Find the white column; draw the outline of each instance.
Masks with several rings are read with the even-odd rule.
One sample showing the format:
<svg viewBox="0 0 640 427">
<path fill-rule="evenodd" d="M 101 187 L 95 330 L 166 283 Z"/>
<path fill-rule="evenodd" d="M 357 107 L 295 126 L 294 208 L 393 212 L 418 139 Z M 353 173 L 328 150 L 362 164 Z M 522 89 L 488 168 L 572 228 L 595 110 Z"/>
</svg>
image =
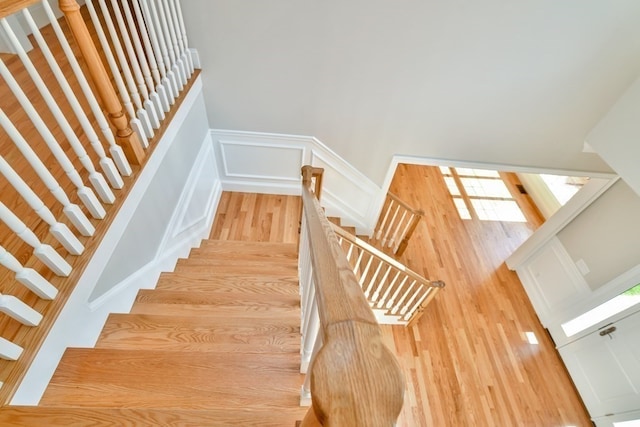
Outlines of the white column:
<svg viewBox="0 0 640 427">
<path fill-rule="evenodd" d="M 4 313 L 25 325 L 30 326 L 37 326 L 42 319 L 42 315 L 14 296 L 0 294 L 0 312 Z"/>
<path fill-rule="evenodd" d="M 181 88 L 179 85 L 179 79 L 177 75 L 177 67 L 174 67 L 171 58 L 170 58 L 165 35 L 166 35 L 164 26 L 162 25 L 155 0 L 142 0 L 148 3 L 153 21 L 153 25 L 155 28 L 164 64 L 166 68 L 167 76 L 171 84 L 172 92 L 176 98 L 177 97 Z"/>
</svg>

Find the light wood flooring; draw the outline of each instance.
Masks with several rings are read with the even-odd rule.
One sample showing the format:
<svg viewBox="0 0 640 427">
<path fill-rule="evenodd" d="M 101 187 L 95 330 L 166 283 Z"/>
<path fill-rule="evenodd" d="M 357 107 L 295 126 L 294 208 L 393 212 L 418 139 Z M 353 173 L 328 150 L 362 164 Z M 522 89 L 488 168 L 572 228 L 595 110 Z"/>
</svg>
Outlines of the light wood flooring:
<svg viewBox="0 0 640 427">
<path fill-rule="evenodd" d="M 422 209 L 427 213 L 401 260 L 426 277 L 445 281 L 447 287 L 438 294 L 418 323 L 410 329 L 383 326 L 388 345 L 398 354 L 408 382 L 408 389 L 399 426 L 592 426 L 588 415 L 550 339 L 540 324 L 516 274 L 508 270 L 503 261 L 541 224 L 541 218 L 526 195 L 521 195 L 515 188 L 516 180 L 513 175 L 502 175 L 527 218 L 528 223 L 510 223 L 460 219 L 438 168 L 414 165 L 399 165 L 390 190 L 414 207 Z M 523 333 L 528 331 L 535 332 L 539 345 L 528 344 Z"/>
</svg>

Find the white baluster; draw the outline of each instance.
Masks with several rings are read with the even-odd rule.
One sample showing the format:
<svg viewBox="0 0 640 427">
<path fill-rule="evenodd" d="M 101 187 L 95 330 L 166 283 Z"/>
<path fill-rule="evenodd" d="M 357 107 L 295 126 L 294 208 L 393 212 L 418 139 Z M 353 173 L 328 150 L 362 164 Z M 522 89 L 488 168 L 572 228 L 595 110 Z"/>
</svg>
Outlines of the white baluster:
<svg viewBox="0 0 640 427">
<path fill-rule="evenodd" d="M 84 250 L 84 246 L 69 229 L 66 225 L 57 221 L 52 213 L 46 205 L 2 157 L 0 157 L 0 171 L 8 181 L 25 200 L 30 207 L 36 212 L 36 214 L 50 226 L 49 231 L 63 246 L 68 252 L 74 255 L 80 255 Z"/>
<path fill-rule="evenodd" d="M 96 171 L 94 166 L 86 151 L 52 95 L 25 51 L 5 18 L 1 18 L 0 22 L 11 44 L 17 53 L 31 78 L 37 87 L 45 102 L 80 161 L 83 166 L 89 173 L 89 180 L 104 202 L 109 203 L 113 203 L 115 197 L 102 175 Z M 67 174 L 78 175 L 69 160 L 67 165 L 68 158 L 65 153 L 64 158 L 55 157 L 60 161 L 63 160 L 61 164 Z M 98 212 L 103 208 L 101 206 L 95 211 Z"/>
<path fill-rule="evenodd" d="M 353 271 L 357 278 L 358 276 L 359 278 L 359 270 L 361 262 L 363 258 L 365 252 L 364 250 L 360 250 L 355 265 L 353 269 Z"/>
<path fill-rule="evenodd" d="M 371 300 L 372 301 L 376 304 L 377 304 L 380 296 L 380 292 L 384 285 L 386 283 L 393 268 L 390 264 L 388 266 L 382 278 L 378 283 L 374 290 Z"/>
<path fill-rule="evenodd" d="M 147 23 L 150 39 L 156 61 L 161 78 L 161 83 L 168 100 L 171 105 L 175 104 L 175 99 L 178 94 L 173 92 L 173 87 L 167 76 L 167 65 L 165 65 L 157 33 L 157 26 L 148 4 L 148 0 L 140 0 L 142 6 L 143 14 Z M 170 106 L 166 106 L 165 112 L 169 111 Z M 158 93 L 160 93 L 160 91 L 157 87 Z"/>
<path fill-rule="evenodd" d="M 380 299 L 377 304 L 377 307 L 380 308 L 384 307 L 385 303 L 386 300 L 390 293 L 393 289 L 401 274 L 401 271 L 398 270 L 390 283 L 386 288 L 384 293 Z"/>
<path fill-rule="evenodd" d="M 385 233 L 380 245 L 384 247 L 390 236 L 393 224 L 395 224 L 395 221 L 400 209 L 400 205 L 397 205 L 391 220 L 389 224 L 387 225 Z"/>
<path fill-rule="evenodd" d="M 38 213 L 52 227 L 51 231 L 72 254 L 80 254 L 84 249 L 82 245 L 68 229 L 64 224 L 56 223 L 55 219 L 48 209 L 26 184 L 18 174 L 11 167 L 1 155 L 0 157 L 0 171 L 5 177 L 20 193 Z M 84 214 L 78 205 L 72 204 L 66 194 L 48 170 L 40 170 L 36 167 L 36 172 L 59 203 L 63 204 L 63 212 L 72 223 L 80 232 L 83 236 L 90 236 L 94 234 L 95 229 L 89 220 Z"/>
<path fill-rule="evenodd" d="M 395 227 L 391 235 L 391 237 L 387 243 L 387 247 L 392 248 L 390 247 L 394 246 L 394 242 L 398 241 L 398 243 L 402 240 L 400 239 L 399 234 L 408 212 L 406 209 L 403 209 L 403 213 L 400 219 L 395 225 Z"/>
<path fill-rule="evenodd" d="M 365 291 L 364 292 L 366 298 L 369 298 L 370 293 L 372 289 L 376 284 L 376 280 L 384 264 L 382 261 L 378 260 L 378 265 L 372 277 L 369 281 L 368 285 Z"/>
<path fill-rule="evenodd" d="M 148 147 L 149 143 L 142 122 L 138 118 L 130 96 L 116 61 L 111 50 L 109 43 L 102 27 L 100 20 L 93 4 L 92 0 L 86 0 L 85 3 L 88 10 L 101 46 L 106 58 L 109 67 L 125 109 L 129 115 L 131 127 L 136 133 L 140 139 L 144 147 Z M 129 70 L 123 66 L 122 72 L 126 75 Z M 150 122 L 147 127 L 151 128 Z"/>
<path fill-rule="evenodd" d="M 131 167 L 121 147 L 117 145 L 114 134 L 76 58 L 58 22 L 52 9 L 47 0 L 43 0 L 42 4 L 58 40 L 88 102 L 94 116 L 101 131 L 109 145 L 109 151 L 116 165 L 119 172 L 122 176 L 130 176 L 132 172 Z"/>
<path fill-rule="evenodd" d="M 0 312 L 4 313 L 25 325 L 30 326 L 37 326 L 42 319 L 42 315 L 19 299 L 14 296 L 0 294 Z"/>
<path fill-rule="evenodd" d="M 129 92 L 137 110 L 135 116 L 139 121 L 140 128 L 132 120 L 132 128 L 138 131 L 142 131 L 144 136 L 142 142 L 146 149 L 148 145 L 147 138 L 153 138 L 154 132 L 148 113 L 143 107 L 142 100 L 139 92 L 133 77 L 131 68 L 125 55 L 116 29 L 107 6 L 105 0 L 98 0 L 106 26 L 122 71 Z M 97 14 L 95 21 L 92 14 L 92 19 L 97 29 L 101 24 Z M 87 0 L 88 7 L 92 0 Z"/>
<path fill-rule="evenodd" d="M 138 58 L 134 49 L 131 38 L 126 26 L 119 4 L 119 0 L 111 0 L 113 10 L 119 30 L 119 33 L 125 49 L 138 89 L 142 95 L 144 108 L 147 112 L 153 128 L 158 129 L 160 125 L 158 116 L 154 106 L 149 97 L 149 91 L 141 70 L 141 58 Z M 124 6 L 128 9 L 128 3 Z"/>
<path fill-rule="evenodd" d="M 312 401 L 311 397 L 311 393 L 310 386 L 311 375 L 307 374 L 305 377 L 305 380 L 301 389 L 300 406 L 311 406 Z M 317 334 L 313 347 L 311 359 L 312 361 L 323 346 L 322 334 Z"/>
<path fill-rule="evenodd" d="M 167 92 L 162 83 L 155 52 L 150 38 L 153 30 L 152 26 L 148 24 L 145 21 L 140 5 L 139 0 L 132 0 L 132 2 L 138 25 L 149 63 L 149 64 L 154 81 L 156 85 L 154 90 L 157 92 L 160 102 L 159 112 L 169 112 L 170 106 Z M 165 118 L 164 114 L 162 114 L 161 119 Z"/>
<path fill-rule="evenodd" d="M 144 0 L 149 6 L 152 18 L 153 25 L 155 28 L 161 52 L 161 57 L 166 68 L 167 76 L 171 84 L 172 91 L 174 98 L 178 96 L 180 87 L 179 86 L 179 79 L 177 75 L 177 66 L 174 67 L 169 55 L 166 40 L 166 31 L 160 19 L 157 6 L 155 0 Z"/>
<path fill-rule="evenodd" d="M 180 24 L 180 18 L 178 14 L 177 8 L 174 0 L 170 0 L 168 1 L 170 12 L 170 16 L 172 20 L 173 25 L 177 41 L 178 50 L 179 50 L 181 59 L 185 67 L 185 74 L 188 79 L 191 76 L 194 70 L 193 66 L 186 42 L 183 38 L 183 30 Z"/>
<path fill-rule="evenodd" d="M 84 204 L 95 218 L 103 218 L 106 212 L 92 191 L 84 185 L 81 179 L 71 163 L 40 117 L 32 106 L 26 109 L 28 114 L 36 127 L 41 133 L 45 141 L 56 158 L 60 163 L 71 180 L 78 190 L 77 193 Z M 2 109 L 0 109 L 0 123 L 19 150 L 34 169 L 41 179 L 45 182 L 52 179 L 55 180 L 47 168 L 8 118 Z"/>
<path fill-rule="evenodd" d="M 391 313 L 394 314 L 400 312 L 400 314 L 404 314 L 406 312 L 407 306 L 401 307 L 404 303 L 415 286 L 417 282 L 417 280 L 413 280 L 409 286 L 395 306 L 392 308 Z"/>
<path fill-rule="evenodd" d="M 359 283 L 362 288 L 363 285 L 365 280 L 374 259 L 374 255 L 368 254 L 369 258 L 363 271 L 359 279 Z"/>
<path fill-rule="evenodd" d="M 383 220 L 381 223 L 379 228 L 375 234 L 375 238 L 376 240 L 380 240 L 385 228 L 387 220 L 388 220 L 394 201 L 390 198 L 387 207 Z"/>
<path fill-rule="evenodd" d="M 165 5 L 162 0 L 157 0 L 158 2 L 157 9 L 159 14 L 160 22 L 162 26 L 162 33 L 164 36 L 171 60 L 172 70 L 176 77 L 179 90 L 181 91 L 186 83 L 186 77 L 184 73 L 184 69 L 181 65 L 181 62 L 178 57 L 178 54 L 175 49 L 174 39 L 173 39 L 170 28 L 169 20 L 167 19 Z"/>
<path fill-rule="evenodd" d="M 9 341 L 4 338 L 0 337 L 0 358 L 13 361 L 17 360 L 22 353 L 23 352 L 23 348 Z M 3 384 L 0 382 L 0 386 Z"/>
<path fill-rule="evenodd" d="M 32 230 L 27 227 L 4 203 L 0 202 L 0 219 L 22 240 L 34 249 L 34 255 L 57 275 L 67 277 L 71 271 L 71 267 L 50 245 L 44 244 L 39 240 Z"/>
<path fill-rule="evenodd" d="M 300 373 L 306 373 L 310 362 L 311 361 L 313 346 L 316 341 L 320 326 L 317 303 L 315 297 L 315 291 L 314 296 L 311 300 L 310 305 L 309 316 L 307 317 L 302 338 L 301 359 L 301 366 Z"/>
<path fill-rule="evenodd" d="M 395 246 L 393 248 L 393 252 L 395 253 L 404 239 L 416 215 L 415 213 L 411 213 L 409 219 L 406 221 L 405 226 L 402 231 L 397 238 L 397 242 Z"/>
<path fill-rule="evenodd" d="M 421 295 L 415 302 L 412 307 L 406 310 L 404 315 L 403 320 L 408 321 L 413 315 L 423 302 L 429 295 L 430 293 L 434 291 L 434 288 L 422 285 L 420 289 L 423 292 L 416 291 L 413 296 L 412 300 L 407 303 L 407 308 L 418 295 Z"/>
<path fill-rule="evenodd" d="M 16 273 L 16 280 L 43 299 L 50 300 L 54 299 L 58 292 L 56 288 L 39 274 L 38 272 L 30 268 L 23 267 L 21 263 L 3 247 L 0 245 L 0 265 L 1 265 Z"/>
<path fill-rule="evenodd" d="M 153 79 L 151 74 L 147 56 L 144 51 L 140 41 L 140 37 L 148 35 L 143 21 L 139 21 L 142 25 L 136 28 L 136 24 L 134 20 L 128 0 L 121 0 L 127 24 L 130 31 L 128 34 L 131 38 L 135 52 L 136 58 L 140 65 L 144 81 L 146 83 L 149 95 L 147 100 L 152 104 L 153 113 L 158 120 L 158 127 L 160 126 L 159 122 L 165 118 L 164 111 L 158 94 L 156 93 Z"/>
<path fill-rule="evenodd" d="M 31 15 L 27 9 L 23 9 L 23 15 L 32 32 L 35 39 L 61 88 L 90 143 L 94 151 L 98 156 L 100 164 L 112 187 L 120 190 L 123 186 L 123 181 L 112 159 L 107 157 L 100 140 L 68 82 L 66 76 L 64 75 Z M 101 195 L 103 201 L 110 200 L 111 204 L 115 199 L 113 193 L 109 191 L 109 194 Z"/>
<path fill-rule="evenodd" d="M 405 275 L 403 279 L 396 289 L 396 290 L 391 297 L 387 302 L 385 308 L 390 310 L 393 306 L 394 308 L 394 303 L 400 292 L 409 278 L 410 277 Z"/>
<path fill-rule="evenodd" d="M 182 40 L 184 49 L 187 55 L 187 62 L 190 74 L 194 74 L 193 73 L 195 69 L 193 59 L 189 50 L 186 29 L 184 22 L 180 1 L 178 0 L 172 0 L 173 3 L 176 10 L 176 14 L 178 18 L 180 32 L 182 36 Z"/>
<path fill-rule="evenodd" d="M 182 85 L 186 85 L 188 78 L 188 74 L 186 65 L 182 59 L 182 55 L 178 41 L 177 33 L 172 15 L 170 6 L 168 0 L 159 0 L 164 8 L 164 12 L 166 21 L 168 26 L 168 31 L 175 55 L 175 60 L 178 65 L 180 72 Z"/>
</svg>

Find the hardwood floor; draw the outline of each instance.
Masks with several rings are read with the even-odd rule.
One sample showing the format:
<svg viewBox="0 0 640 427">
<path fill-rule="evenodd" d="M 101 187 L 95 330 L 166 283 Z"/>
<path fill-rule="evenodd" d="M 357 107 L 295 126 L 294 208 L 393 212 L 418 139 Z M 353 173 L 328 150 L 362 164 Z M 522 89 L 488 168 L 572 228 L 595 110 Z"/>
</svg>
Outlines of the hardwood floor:
<svg viewBox="0 0 640 427">
<path fill-rule="evenodd" d="M 506 268 L 503 260 L 541 224 L 542 219 L 528 197 L 516 191 L 514 176 L 505 175 L 504 179 L 525 215 L 528 223 L 507 223 L 460 219 L 437 168 L 401 164 L 392 183 L 391 191 L 414 206 L 425 210 L 426 215 L 402 259 L 410 267 L 430 278 L 444 280 L 448 285 L 434 300 L 421 320 L 411 330 L 400 326 L 382 326 L 388 346 L 396 352 L 407 379 L 406 402 L 397 426 L 559 426 L 591 427 L 588 415 L 552 343 L 540 325 L 515 273 Z M 294 233 L 284 235 L 282 230 L 292 231 L 292 226 L 274 228 L 270 221 L 280 222 L 285 214 L 289 221 L 299 216 L 297 197 L 260 195 L 240 193 L 223 193 L 211 238 L 247 239 L 296 241 Z M 523 333 L 528 331 L 535 332 L 539 345 L 528 344 Z"/>
<path fill-rule="evenodd" d="M 511 223 L 460 219 L 438 168 L 413 165 L 400 165 L 389 190 L 411 205 L 427 212 L 401 260 L 426 277 L 445 281 L 447 287 L 439 293 L 418 323 L 409 330 L 402 327 L 383 326 L 388 345 L 396 351 L 409 383 L 400 426 L 592 426 L 588 415 L 550 339 L 540 324 L 515 273 L 507 270 L 504 259 L 540 225 L 541 219 L 526 196 L 514 190 L 514 176 L 506 176 L 507 183 L 529 223 Z M 540 344 L 529 344 L 523 334 L 528 331 L 534 332 Z"/>
</svg>

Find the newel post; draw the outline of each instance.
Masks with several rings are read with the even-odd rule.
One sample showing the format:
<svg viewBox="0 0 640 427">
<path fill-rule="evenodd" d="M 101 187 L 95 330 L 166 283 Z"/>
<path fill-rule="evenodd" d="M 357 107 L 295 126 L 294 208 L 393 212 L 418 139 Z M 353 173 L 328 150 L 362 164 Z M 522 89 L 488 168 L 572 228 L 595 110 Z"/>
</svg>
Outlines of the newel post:
<svg viewBox="0 0 640 427">
<path fill-rule="evenodd" d="M 314 193 L 317 199 L 320 200 L 322 185 L 323 175 L 324 169 L 322 168 L 306 165 L 301 168 L 302 174 L 302 179 L 303 183 L 309 188 L 314 177 L 315 181 Z"/>
<path fill-rule="evenodd" d="M 116 141 L 122 148 L 129 162 L 133 164 L 141 164 L 145 154 L 138 136 L 130 127 L 123 108 L 111 83 L 110 78 L 101 60 L 80 12 L 80 7 L 75 0 L 59 0 L 59 8 L 63 13 L 70 28 L 87 66 L 89 73 L 111 123 L 116 128 Z"/>
</svg>

